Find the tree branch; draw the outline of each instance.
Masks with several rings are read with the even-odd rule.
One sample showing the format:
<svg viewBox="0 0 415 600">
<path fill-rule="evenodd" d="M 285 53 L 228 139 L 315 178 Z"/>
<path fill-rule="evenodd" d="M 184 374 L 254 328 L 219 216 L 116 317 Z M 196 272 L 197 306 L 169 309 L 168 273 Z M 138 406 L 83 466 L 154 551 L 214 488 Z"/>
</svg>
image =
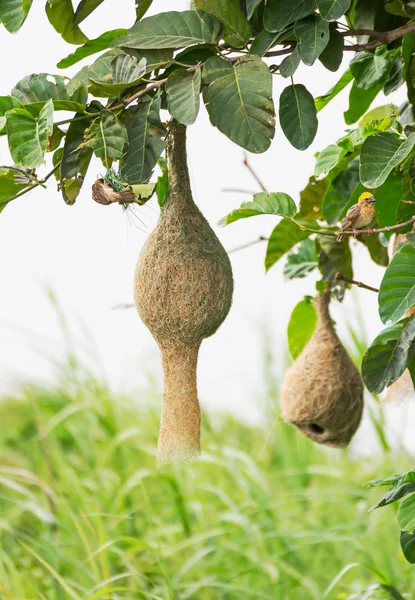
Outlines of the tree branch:
<svg viewBox="0 0 415 600">
<path fill-rule="evenodd" d="M 377 293 L 379 292 L 379 289 L 370 286 L 364 283 L 350 279 L 339 272 L 338 271 L 335 275 L 335 280 L 339 280 L 355 285 L 360 288 L 366 289 Z"/>
<path fill-rule="evenodd" d="M 347 31 L 338 32 L 344 37 L 366 35 L 376 39 L 366 43 L 349 45 L 344 47 L 344 51 L 357 51 L 373 49 L 384 44 L 389 44 L 409 33 L 415 32 L 415 23 L 408 23 L 394 30 L 383 32 L 367 29 L 350 29 Z"/>
<path fill-rule="evenodd" d="M 358 234 L 365 234 L 370 235 L 378 233 L 387 232 L 398 230 L 415 223 L 415 215 L 409 220 L 405 222 L 395 225 L 382 228 L 374 229 L 362 229 L 358 230 Z M 348 230 L 344 231 L 340 231 L 333 235 L 337 236 L 339 233 L 349 235 L 354 235 L 353 231 Z"/>
<path fill-rule="evenodd" d="M 249 171 L 263 192 L 268 193 L 268 191 L 264 184 L 257 174 L 256 172 L 250 164 L 249 161 L 247 153 L 245 151 L 244 156 L 243 164 Z"/>
<path fill-rule="evenodd" d="M 267 237 L 263 236 L 259 236 L 259 238 L 250 242 L 248 242 L 244 244 L 237 247 L 233 248 L 228 251 L 228 254 L 230 254 L 244 249 L 257 244 L 264 241 L 268 241 L 270 239 Z"/>
</svg>

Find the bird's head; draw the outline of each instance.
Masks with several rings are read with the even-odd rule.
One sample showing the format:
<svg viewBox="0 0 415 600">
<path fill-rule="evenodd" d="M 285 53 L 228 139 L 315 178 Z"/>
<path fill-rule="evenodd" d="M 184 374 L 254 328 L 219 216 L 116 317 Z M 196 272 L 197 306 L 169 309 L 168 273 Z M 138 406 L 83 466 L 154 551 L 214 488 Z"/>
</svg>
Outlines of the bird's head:
<svg viewBox="0 0 415 600">
<path fill-rule="evenodd" d="M 370 205 L 376 201 L 375 197 L 369 192 L 364 192 L 359 196 L 358 203 L 360 205 Z"/>
</svg>

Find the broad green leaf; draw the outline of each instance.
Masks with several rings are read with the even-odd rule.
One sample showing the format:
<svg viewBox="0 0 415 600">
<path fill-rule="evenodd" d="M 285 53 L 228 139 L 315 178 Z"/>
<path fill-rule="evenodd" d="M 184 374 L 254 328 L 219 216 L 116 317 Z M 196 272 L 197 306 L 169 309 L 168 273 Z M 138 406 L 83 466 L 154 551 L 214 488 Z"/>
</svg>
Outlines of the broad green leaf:
<svg viewBox="0 0 415 600">
<path fill-rule="evenodd" d="M 312 66 L 317 59 L 327 46 L 330 36 L 328 23 L 316 15 L 311 15 L 295 23 L 294 32 L 297 38 L 297 48 L 301 59 L 307 66 Z"/>
<path fill-rule="evenodd" d="M 288 25 L 312 13 L 315 9 L 315 0 L 268 0 L 265 7 L 264 18 L 264 23 L 265 29 L 271 32 L 281 31 Z"/>
<path fill-rule="evenodd" d="M 366 246 L 369 252 L 371 259 L 377 264 L 384 267 L 388 266 L 389 262 L 388 248 L 386 247 L 380 242 L 379 235 L 375 234 L 368 236 L 358 236 L 357 240 L 361 243 Z"/>
<path fill-rule="evenodd" d="M 380 288 L 379 297 L 379 311 L 380 317 L 383 323 L 388 324 L 393 323 L 404 317 L 406 311 L 412 307 L 415 303 L 415 247 L 409 243 L 402 246 L 399 251 L 395 254 L 385 272 Z"/>
<path fill-rule="evenodd" d="M 176 120 L 185 125 L 190 125 L 194 123 L 197 117 L 199 111 L 200 103 L 201 75 L 201 69 L 198 68 L 194 73 L 182 70 L 177 70 L 170 74 L 166 83 L 165 88 L 167 96 L 167 106 L 170 113 Z"/>
<path fill-rule="evenodd" d="M 411 494 L 402 501 L 399 506 L 397 515 L 397 519 L 400 529 L 408 533 L 413 533 L 415 530 L 415 494 Z"/>
<path fill-rule="evenodd" d="M 314 332 L 317 320 L 317 314 L 313 303 L 313 299 L 309 296 L 307 296 L 296 305 L 291 315 L 287 330 L 289 351 L 294 360 L 298 358 Z"/>
<path fill-rule="evenodd" d="M 203 92 L 204 101 L 212 124 L 235 143 L 252 152 L 259 153 L 266 151 L 269 147 L 275 131 L 274 107 L 272 97 L 272 76 L 267 65 L 258 57 L 254 55 L 249 55 L 233 63 L 227 61 L 216 56 L 209 58 L 204 65 L 203 74 L 203 81 L 205 85 Z"/>
<path fill-rule="evenodd" d="M 147 96 L 142 99 L 140 103 L 127 109 L 122 116 L 122 121 L 128 131 L 128 145 L 120 162 L 120 174 L 125 182 L 132 184 L 139 184 L 148 182 L 155 166 L 165 146 L 163 139 L 164 131 L 159 117 L 160 107 L 160 98 Z"/>
<path fill-rule="evenodd" d="M 411 564 L 415 564 L 415 534 L 411 534 L 401 530 L 400 541 L 401 547 L 404 555 L 407 561 Z"/>
<path fill-rule="evenodd" d="M 328 173 L 330 170 L 336 166 L 346 153 L 346 151 L 335 144 L 332 144 L 327 147 L 321 152 L 319 154 L 317 158 L 314 171 L 314 175 L 317 177 L 324 173 Z"/>
<path fill-rule="evenodd" d="M 321 212 L 323 199 L 330 184 L 329 178 L 327 177 L 318 181 L 313 175 L 310 179 L 307 185 L 300 193 L 300 208 L 299 215 L 302 219 L 319 220 L 322 216 Z"/>
<path fill-rule="evenodd" d="M 285 88 L 281 94 L 280 98 L 279 117 L 281 126 L 284 133 L 287 138 L 294 147 L 300 150 L 304 150 L 308 148 L 313 141 L 317 131 L 318 124 L 313 97 L 302 84 L 294 84 Z"/>
<path fill-rule="evenodd" d="M 368 90 L 364 90 L 358 87 L 354 80 L 349 97 L 349 106 L 348 110 L 344 112 L 345 123 L 349 125 L 354 123 L 360 119 L 365 113 L 382 88 L 382 84 Z"/>
<path fill-rule="evenodd" d="M 266 252 L 265 265 L 267 271 L 283 256 L 298 243 L 306 239 L 311 235 L 310 231 L 305 230 L 305 227 L 315 230 L 319 229 L 318 224 L 314 222 L 304 221 L 297 219 L 297 223 L 285 217 L 274 229 L 269 239 Z"/>
<path fill-rule="evenodd" d="M 348 69 L 341 77 L 337 83 L 325 95 L 315 98 L 315 104 L 317 112 L 321 110 L 335 97 L 353 80 L 353 76 Z"/>
<path fill-rule="evenodd" d="M 281 32 L 275 33 L 270 32 L 263 30 L 256 36 L 252 44 L 251 44 L 249 52 L 255 54 L 259 56 L 263 56 L 275 45 L 281 42 L 289 37 L 292 32 L 292 28 L 288 28 Z"/>
<path fill-rule="evenodd" d="M 169 176 L 168 171 L 167 162 L 164 158 L 160 157 L 157 162 L 157 163 L 163 173 L 158 177 L 156 187 L 156 193 L 159 205 L 163 206 L 168 196 L 169 184 Z"/>
<path fill-rule="evenodd" d="M 88 38 L 83 33 L 75 22 L 74 10 L 72 4 L 72 0 L 47 0 L 45 10 L 50 23 L 66 42 L 79 45 L 87 42 Z"/>
<path fill-rule="evenodd" d="M 200 43 L 217 44 L 222 36 L 223 28 L 221 22 L 211 15 L 204 12 L 189 11 L 179 12 L 173 12 L 160 13 L 154 16 L 147 17 L 135 24 L 129 31 L 126 36 L 114 41 L 112 45 L 143 49 L 172 48 L 181 48 Z"/>
<path fill-rule="evenodd" d="M 122 50 L 126 53 L 136 57 L 139 62 L 142 58 L 146 58 L 146 72 L 148 73 L 161 67 L 165 68 L 171 65 L 173 58 L 173 50 L 169 49 L 141 50 L 126 48 Z M 175 59 L 186 64 L 187 64 L 187 59 L 181 54 L 176 55 Z M 209 46 L 205 45 L 203 46 L 207 56 Z M 198 60 L 192 63 L 189 56 L 189 66 L 198 62 Z M 205 54 L 203 54 L 203 60 L 205 60 Z M 193 48 L 187 51 L 190 53 Z M 213 54 L 211 51 L 209 55 Z"/>
<path fill-rule="evenodd" d="M 297 209 L 293 199 L 287 194 L 280 192 L 267 194 L 262 192 L 254 195 L 253 201 L 241 203 L 241 206 L 224 217 L 219 221 L 219 225 L 227 225 L 240 219 L 260 215 L 274 215 L 291 218 L 295 216 Z"/>
<path fill-rule="evenodd" d="M 29 105 L 40 110 L 44 103 L 51 99 L 53 100 L 55 110 L 64 110 L 84 112 L 87 99 L 87 90 L 83 87 L 78 87 L 73 91 L 69 89 L 65 79 L 58 75 L 48 75 L 47 73 L 31 74 L 19 81 L 10 93 L 24 105 Z"/>
<path fill-rule="evenodd" d="M 142 18 L 146 13 L 150 7 L 153 1 L 154 0 L 135 0 L 136 10 L 136 21 L 138 21 L 142 19 Z"/>
<path fill-rule="evenodd" d="M 234 47 L 244 47 L 249 40 L 252 34 L 251 27 L 247 18 L 243 12 L 238 7 L 233 0 L 194 0 L 195 8 L 211 14 L 221 21 L 225 28 L 224 36 L 225 42 Z"/>
<path fill-rule="evenodd" d="M 258 7 L 262 0 L 246 0 L 246 4 L 247 16 L 250 20 L 254 13 L 256 8 Z"/>
<path fill-rule="evenodd" d="M 331 184 L 327 191 L 323 201 L 322 213 L 325 220 L 331 225 L 336 224 L 347 206 L 352 195 L 356 189 L 359 183 L 359 160 L 354 160 L 349 164 L 345 170 L 341 172 L 333 179 Z"/>
<path fill-rule="evenodd" d="M 22 183 L 17 172 L 13 169 L 10 169 L 6 167 L 0 167 L 0 209 L 18 193 L 27 187 L 28 183 Z"/>
<path fill-rule="evenodd" d="M 80 147 L 84 140 L 85 130 L 91 125 L 94 115 L 84 119 L 85 115 L 77 113 L 70 123 L 65 138 L 60 169 L 60 185 L 64 201 L 71 206 L 74 203 L 81 189 L 93 152 L 91 148 Z M 54 158 L 56 157 L 56 152 Z"/>
<path fill-rule="evenodd" d="M 14 33 L 19 30 L 25 21 L 32 4 L 33 0 L 1 0 L 0 5 L 0 21 L 10 33 Z"/>
<path fill-rule="evenodd" d="M 363 144 L 361 152 L 360 179 L 363 185 L 369 188 L 375 188 L 383 184 L 391 171 L 405 159 L 413 149 L 415 142 L 415 134 L 411 134 L 408 138 L 403 141 L 397 138 L 395 134 L 386 132 L 370 137 L 368 137 Z"/>
<path fill-rule="evenodd" d="M 129 142 L 126 128 L 110 110 L 103 110 L 100 115 L 99 119 L 95 120 L 87 130 L 85 130 L 84 141 L 79 148 L 87 147 L 92 149 L 95 155 L 102 160 L 103 163 L 108 169 L 111 165 L 113 160 L 121 158 L 125 144 Z"/>
<path fill-rule="evenodd" d="M 279 69 L 281 76 L 285 78 L 292 77 L 301 62 L 299 53 L 297 49 L 298 48 L 294 48 L 292 52 L 286 57 L 284 59 L 281 63 Z"/>
<path fill-rule="evenodd" d="M 344 15 L 347 11 L 351 3 L 351 0 L 316 0 L 317 7 L 319 11 L 322 18 L 328 21 L 335 21 Z"/>
<path fill-rule="evenodd" d="M 364 133 L 365 137 L 366 137 L 373 132 L 378 132 L 385 131 L 385 119 L 389 119 L 387 123 L 390 125 L 392 124 L 392 118 L 396 118 L 398 109 L 394 104 L 389 103 L 385 105 L 379 106 L 367 112 L 359 122 L 359 126 L 365 126 Z M 373 121 L 381 121 L 378 123 L 373 123 Z"/>
<path fill-rule="evenodd" d="M 402 69 L 403 71 L 403 62 L 399 53 L 394 57 L 388 81 L 386 82 L 383 90 L 385 95 L 386 96 L 392 93 L 401 87 L 402 84 L 404 83 Z"/>
<path fill-rule="evenodd" d="M 390 490 L 377 502 L 368 510 L 371 512 L 376 509 L 382 507 L 389 505 L 401 499 L 411 493 L 415 491 L 415 482 L 406 482 L 399 485 L 395 486 Z"/>
<path fill-rule="evenodd" d="M 139 60 L 134 56 L 122 53 L 119 53 L 111 62 L 111 73 L 109 77 L 107 76 L 105 80 L 98 80 L 90 78 L 92 85 L 91 89 L 96 97 L 112 97 L 119 96 L 127 89 L 138 84 L 147 71 L 145 57 Z"/>
<path fill-rule="evenodd" d="M 401 321 L 387 327 L 380 332 L 372 342 L 371 346 L 382 345 L 386 344 L 390 341 L 396 341 L 400 336 L 402 332 L 403 326 L 403 322 Z"/>
<path fill-rule="evenodd" d="M 376 49 L 375 53 L 363 51 L 358 53 L 352 60 L 349 67 L 354 77 L 357 87 L 367 90 L 378 85 L 382 86 L 387 82 L 392 66 L 392 54 L 384 45 Z"/>
<path fill-rule="evenodd" d="M 10 110 L 14 108 L 24 108 L 20 101 L 12 96 L 0 96 L 0 135 L 6 134 L 6 119 L 5 114 Z"/>
<path fill-rule="evenodd" d="M 328 44 L 319 57 L 320 62 L 329 70 L 333 72 L 337 71 L 341 65 L 343 59 L 344 43 L 344 38 L 337 29 L 330 27 L 330 38 Z"/>
<path fill-rule="evenodd" d="M 284 275 L 287 279 L 302 278 L 306 276 L 316 268 L 318 267 L 318 259 L 316 251 L 316 246 L 315 242 L 307 238 L 287 254 L 287 260 L 283 272 Z"/>
<path fill-rule="evenodd" d="M 52 134 L 53 130 L 53 103 L 50 99 L 40 111 L 38 118 L 33 117 L 27 110 L 19 108 L 8 111 L 6 115 L 9 147 L 12 157 L 16 164 L 30 168 L 34 168 L 43 164 L 49 138 Z"/>
<path fill-rule="evenodd" d="M 81 2 L 79 3 L 75 13 L 74 23 L 77 25 L 87 18 L 93 11 L 101 5 L 104 0 L 81 0 Z"/>
<path fill-rule="evenodd" d="M 108 49 L 111 43 L 114 39 L 123 35 L 128 31 L 124 29 L 117 29 L 106 32 L 97 38 L 90 40 L 85 44 L 76 49 L 77 50 L 58 62 L 57 67 L 61 69 L 67 68 L 89 56 L 102 51 Z"/>
<path fill-rule="evenodd" d="M 339 243 L 334 236 L 317 235 L 318 245 L 325 254 L 330 262 L 334 272 L 340 272 L 348 278 L 353 278 L 352 259 L 348 238 Z"/>
<path fill-rule="evenodd" d="M 365 384 L 369 391 L 376 394 L 382 392 L 384 388 L 389 386 L 400 377 L 412 359 L 415 351 L 414 343 L 415 333 L 415 318 L 411 317 L 404 325 L 398 338 L 397 339 L 389 340 L 382 344 L 376 344 L 371 346 L 365 355 L 362 364 L 362 373 Z"/>
</svg>

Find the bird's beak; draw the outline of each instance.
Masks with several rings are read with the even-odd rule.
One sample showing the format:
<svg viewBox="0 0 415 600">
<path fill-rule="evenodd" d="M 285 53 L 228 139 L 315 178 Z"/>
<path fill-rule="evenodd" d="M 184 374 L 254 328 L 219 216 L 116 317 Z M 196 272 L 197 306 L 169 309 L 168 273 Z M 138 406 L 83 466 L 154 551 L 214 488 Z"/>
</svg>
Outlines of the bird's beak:
<svg viewBox="0 0 415 600">
<path fill-rule="evenodd" d="M 372 203 L 376 202 L 376 198 L 372 196 L 370 199 L 371 204 Z"/>
</svg>

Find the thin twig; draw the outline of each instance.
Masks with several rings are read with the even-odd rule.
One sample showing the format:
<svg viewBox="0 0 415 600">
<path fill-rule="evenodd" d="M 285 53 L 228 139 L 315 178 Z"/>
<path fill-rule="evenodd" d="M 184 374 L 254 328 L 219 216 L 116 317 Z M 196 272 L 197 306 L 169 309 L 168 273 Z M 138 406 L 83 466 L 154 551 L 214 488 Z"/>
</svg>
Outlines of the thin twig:
<svg viewBox="0 0 415 600">
<path fill-rule="evenodd" d="M 355 285 L 360 288 L 362 288 L 378 293 L 379 289 L 370 286 L 362 282 L 356 281 L 349 278 L 345 276 L 339 272 L 338 271 L 335 275 L 335 280 L 339 280 Z"/>
<path fill-rule="evenodd" d="M 251 174 L 256 181 L 263 192 L 268 193 L 268 191 L 264 184 L 256 172 L 250 164 L 249 161 L 248 156 L 245 152 L 244 154 L 244 158 L 243 162 L 244 166 L 248 169 Z"/>
<path fill-rule="evenodd" d="M 0 202 L 0 207 L 6 206 L 10 202 L 26 194 L 34 189 L 39 186 L 41 186 L 46 183 L 51 176 L 58 170 L 61 164 L 60 160 L 49 173 L 41 180 L 36 181 L 35 183 L 17 193 L 16 195 L 9 199 Z"/>
<path fill-rule="evenodd" d="M 253 195 L 257 192 L 253 191 L 244 189 L 234 188 L 222 188 L 221 190 L 222 192 L 233 193 L 239 193 L 251 195 Z"/>
<path fill-rule="evenodd" d="M 230 254 L 244 249 L 257 244 L 264 241 L 268 241 L 270 239 L 267 237 L 263 236 L 259 236 L 259 238 L 250 242 L 248 242 L 244 244 L 237 247 L 233 248 L 228 251 L 228 254 Z"/>
<path fill-rule="evenodd" d="M 395 225 L 382 228 L 374 229 L 362 229 L 358 230 L 358 234 L 365 234 L 370 235 L 385 232 L 395 231 L 415 223 L 415 215 L 409 220 L 405 222 Z M 345 231 L 339 232 L 333 235 L 337 236 L 339 233 L 344 234 L 351 235 L 355 235 L 353 230 L 347 230 Z"/>
</svg>

